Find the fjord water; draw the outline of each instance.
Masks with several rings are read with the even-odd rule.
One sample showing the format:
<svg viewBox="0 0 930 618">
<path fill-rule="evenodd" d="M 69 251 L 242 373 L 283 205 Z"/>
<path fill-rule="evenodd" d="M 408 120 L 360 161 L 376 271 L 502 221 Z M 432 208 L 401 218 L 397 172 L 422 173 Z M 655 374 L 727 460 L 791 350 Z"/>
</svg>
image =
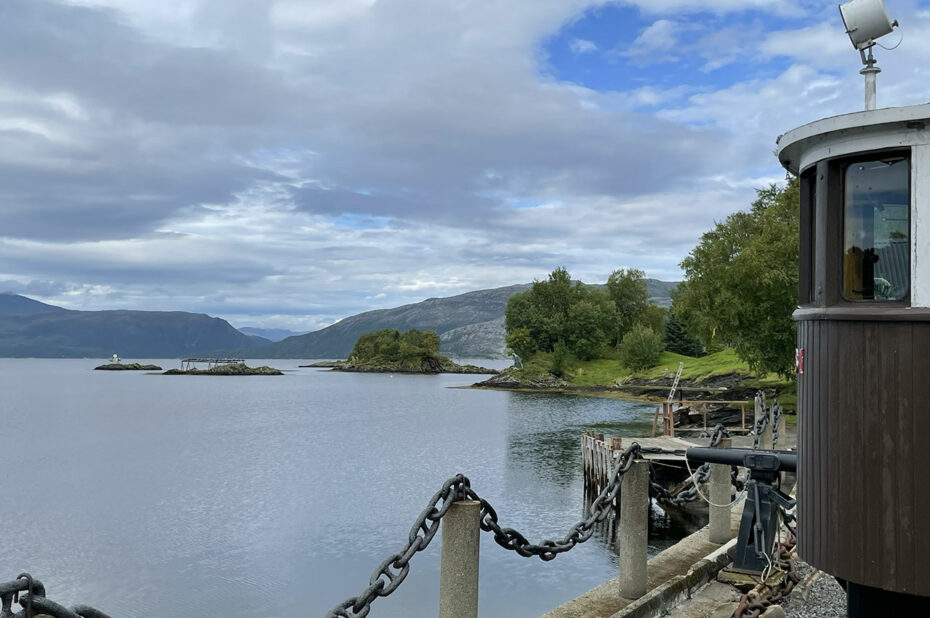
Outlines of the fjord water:
<svg viewBox="0 0 930 618">
<path fill-rule="evenodd" d="M 652 405 L 608 399 L 454 388 L 476 382 L 481 376 L 456 375 L 424 376 L 338 373 L 298 367 L 299 361 L 249 361 L 286 369 L 285 376 L 199 377 L 92 371 L 98 360 L 0 359 L 3 495 L 0 499 L 0 580 L 5 581 L 26 570 L 45 583 L 50 599 L 65 604 L 85 603 L 123 618 L 166 616 L 320 616 L 344 599 L 362 592 L 377 564 L 404 546 L 412 522 L 444 480 L 460 471 L 470 477 L 473 488 L 495 506 L 502 524 L 523 531 L 531 541 L 562 537 L 584 512 L 578 436 L 586 429 L 611 422 L 611 435 L 636 435 L 649 429 Z M 482 534 L 479 613 L 483 616 L 536 616 L 617 575 L 616 555 L 602 534 L 549 562 L 520 557 L 497 546 L 488 534 Z M 439 537 L 413 559 L 410 575 L 395 594 L 372 604 L 372 617 L 435 616 L 438 609 Z M 155 362 L 167 369 L 179 365 L 172 360 Z"/>
</svg>

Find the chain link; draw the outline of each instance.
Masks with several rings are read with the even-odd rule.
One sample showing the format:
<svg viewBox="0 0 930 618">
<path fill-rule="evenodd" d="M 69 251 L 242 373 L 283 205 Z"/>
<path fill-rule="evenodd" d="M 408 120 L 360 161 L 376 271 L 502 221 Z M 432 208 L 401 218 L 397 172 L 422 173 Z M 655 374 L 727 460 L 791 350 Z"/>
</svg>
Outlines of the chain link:
<svg viewBox="0 0 930 618">
<path fill-rule="evenodd" d="M 762 433 L 771 421 L 772 424 L 772 449 L 776 447 L 779 437 L 778 427 L 780 418 L 782 414 L 782 410 L 777 400 L 773 400 L 771 407 L 766 410 L 765 397 L 763 391 L 758 391 L 755 399 L 761 399 L 761 406 L 763 413 L 755 423 L 753 431 L 754 436 L 753 445 L 753 449 L 759 449 Z"/>
<path fill-rule="evenodd" d="M 0 583 L 0 618 L 13 618 L 12 605 L 17 602 L 23 609 L 15 614 L 15 618 L 32 618 L 39 615 L 46 615 L 56 618 L 110 618 L 107 614 L 88 606 L 78 605 L 68 608 L 46 598 L 46 593 L 44 585 L 27 573 L 22 573 L 14 580 Z"/>
<path fill-rule="evenodd" d="M 620 490 L 623 475 L 628 471 L 635 459 L 641 456 L 643 450 L 638 443 L 632 443 L 621 455 L 606 486 L 594 499 L 588 508 L 586 518 L 575 524 L 562 540 L 546 540 L 536 544 L 531 543 L 515 529 L 500 527 L 496 513 L 490 505 L 469 488 L 466 492 L 468 498 L 481 502 L 481 529 L 492 533 L 496 542 L 506 549 L 514 551 L 525 558 L 535 556 L 545 561 L 553 560 L 559 553 L 568 551 L 578 544 L 587 541 L 592 535 L 596 525 L 606 519 Z"/>
<path fill-rule="evenodd" d="M 791 556 L 796 541 L 794 536 L 787 541 L 779 543 L 777 554 L 773 563 L 786 574 L 779 583 L 773 586 L 761 584 L 751 591 L 742 596 L 738 605 L 730 618 L 758 618 L 772 605 L 781 603 L 790 593 L 800 580 L 800 576 L 795 569 Z"/>
<path fill-rule="evenodd" d="M 442 519 L 455 501 L 464 499 L 470 483 L 465 475 L 459 474 L 445 482 L 440 490 L 433 496 L 428 505 L 418 516 L 410 530 L 407 544 L 398 552 L 385 559 L 371 575 L 368 587 L 357 596 L 349 598 L 326 614 L 326 618 L 361 618 L 368 615 L 371 603 L 378 597 L 385 597 L 393 593 L 406 577 L 410 570 L 409 563 L 414 554 L 426 548 L 437 533 Z"/>
<path fill-rule="evenodd" d="M 759 618 L 771 605 L 780 603 L 793 589 L 801 579 L 792 560 L 792 553 L 797 542 L 796 528 L 790 524 L 796 522 L 796 516 L 787 509 L 779 504 L 778 509 L 789 536 L 787 540 L 778 544 L 777 552 L 773 552 L 773 565 L 781 569 L 785 574 L 784 578 L 774 586 L 768 586 L 763 583 L 742 597 L 731 618 Z"/>
<path fill-rule="evenodd" d="M 699 496 L 698 490 L 699 486 L 707 482 L 711 472 L 711 463 L 703 463 L 694 473 L 691 486 L 677 493 L 673 494 L 655 480 L 655 469 L 650 464 L 650 482 L 651 496 L 677 506 L 696 500 Z M 709 446 L 713 448 L 718 446 L 723 437 L 729 435 L 725 428 L 722 424 L 717 424 L 714 430 Z M 668 453 L 669 451 L 660 448 L 650 449 L 641 449 L 645 452 L 657 452 Z M 736 469 L 734 466 L 734 479 Z"/>
<path fill-rule="evenodd" d="M 447 480 L 415 521 L 408 536 L 408 543 L 403 549 L 384 560 L 372 574 L 368 586 L 358 596 L 347 599 L 326 614 L 326 618 L 363 618 L 369 614 L 372 602 L 379 597 L 385 597 L 394 592 L 410 571 L 409 562 L 414 554 L 426 548 L 437 533 L 441 521 L 455 501 L 474 500 L 480 502 L 480 528 L 492 533 L 495 541 L 503 547 L 525 557 L 536 556 L 545 561 L 552 560 L 558 555 L 589 539 L 593 534 L 596 525 L 606 519 L 620 490 L 623 475 L 641 453 L 640 444 L 634 443 L 622 453 L 609 482 L 588 508 L 587 516 L 572 527 L 562 540 L 545 540 L 537 544 L 530 543 L 523 534 L 514 529 L 500 526 L 495 509 L 471 488 L 469 479 L 461 474 Z"/>
<path fill-rule="evenodd" d="M 777 445 L 779 437 L 779 423 L 782 412 L 777 400 L 772 403 L 772 448 L 775 449 Z"/>
</svg>

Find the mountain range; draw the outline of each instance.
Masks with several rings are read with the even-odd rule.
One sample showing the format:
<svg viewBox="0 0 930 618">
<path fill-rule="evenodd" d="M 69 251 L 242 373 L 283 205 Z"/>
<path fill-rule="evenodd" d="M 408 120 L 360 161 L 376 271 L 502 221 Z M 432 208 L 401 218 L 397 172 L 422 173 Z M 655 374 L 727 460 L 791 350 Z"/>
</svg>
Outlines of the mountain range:
<svg viewBox="0 0 930 618">
<path fill-rule="evenodd" d="M 10 293 L 0 293 L 0 357 L 90 357 L 105 358 L 115 353 L 125 358 L 171 358 L 199 355 L 233 355 L 244 358 L 346 358 L 359 336 L 383 328 L 433 330 L 440 335 L 442 353 L 457 358 L 496 358 L 504 356 L 504 313 L 509 296 L 528 289 L 532 284 L 519 284 L 500 288 L 475 291 L 445 298 L 433 298 L 395 308 L 370 311 L 348 317 L 320 330 L 271 341 L 289 332 L 271 328 L 267 338 L 253 335 L 260 329 L 236 329 L 223 319 L 196 313 L 117 310 L 107 311 L 79 311 L 69 310 Z M 660 306 L 670 306 L 670 293 L 678 284 L 649 279 L 647 283 L 651 302 Z"/>
<path fill-rule="evenodd" d="M 433 330 L 440 335 L 441 353 L 456 358 L 504 358 L 504 316 L 507 300 L 515 293 L 526 291 L 533 285 L 528 283 L 470 292 L 447 298 L 433 298 L 395 308 L 370 311 L 349 317 L 320 330 L 238 352 L 246 358 L 346 358 L 360 335 L 383 328 Z M 678 283 L 647 279 L 647 292 L 653 304 L 666 307 L 671 305 L 671 292 L 677 287 Z"/>
<path fill-rule="evenodd" d="M 127 358 L 171 358 L 195 355 L 219 349 L 240 349 L 268 343 L 267 339 L 245 335 L 222 319 L 195 313 L 116 310 L 110 311 L 74 311 L 42 303 L 19 295 L 5 293 L 0 295 L 0 357 L 79 357 L 108 358 L 114 353 Z"/>
</svg>

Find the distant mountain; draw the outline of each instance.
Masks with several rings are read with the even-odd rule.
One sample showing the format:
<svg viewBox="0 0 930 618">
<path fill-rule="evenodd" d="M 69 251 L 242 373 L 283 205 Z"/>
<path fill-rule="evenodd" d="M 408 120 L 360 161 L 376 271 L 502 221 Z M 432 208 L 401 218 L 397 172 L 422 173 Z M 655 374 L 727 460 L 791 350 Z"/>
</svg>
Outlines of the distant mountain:
<svg viewBox="0 0 930 618">
<path fill-rule="evenodd" d="M 243 348 L 268 343 L 266 339 L 245 335 L 234 328 L 224 320 L 205 315 L 182 312 L 117 311 L 72 311 L 40 303 L 21 296 L 14 300 L 1 295 L 0 306 L 34 308 L 34 313 L 0 314 L 0 357 L 83 357 L 106 358 L 115 353 L 125 358 L 168 358 L 209 353 L 213 350 Z"/>
<path fill-rule="evenodd" d="M 247 358 L 346 358 L 360 335 L 380 329 L 389 328 L 405 331 L 414 328 L 421 330 L 435 330 L 441 337 L 441 353 L 456 358 L 500 358 L 504 356 L 504 312 L 510 295 L 530 289 L 531 284 L 520 284 L 500 288 L 476 291 L 446 298 L 434 298 L 396 308 L 371 311 L 351 316 L 323 329 L 270 344 L 235 352 Z M 676 287 L 677 283 L 647 279 L 647 287 L 651 302 L 660 306 L 671 306 L 670 291 Z"/>
<path fill-rule="evenodd" d="M 23 315 L 42 313 L 62 312 L 67 310 L 63 308 L 43 303 L 29 298 L 8 292 L 0 293 L 0 316 Z"/>
<path fill-rule="evenodd" d="M 523 284 L 494 289 L 471 292 L 448 298 L 433 298 L 391 309 L 375 310 L 348 317 L 326 328 L 303 335 L 288 338 L 282 341 L 242 351 L 236 353 L 251 358 L 343 358 L 347 357 L 359 336 L 383 328 L 393 328 L 403 332 L 411 329 L 434 330 L 441 336 L 446 332 L 460 327 L 498 319 L 503 315 L 507 300 L 512 294 L 527 290 L 531 284 Z M 441 349 L 442 354 L 464 357 L 443 345 Z"/>
<path fill-rule="evenodd" d="M 667 308 L 671 307 L 672 301 L 671 295 L 677 288 L 680 282 L 669 282 L 652 279 L 647 279 L 647 292 L 650 298 L 650 302 L 658 306 Z"/>
<path fill-rule="evenodd" d="M 241 327 L 237 329 L 246 335 L 262 337 L 272 342 L 276 342 L 292 336 L 306 334 L 306 331 L 294 331 L 286 329 L 272 328 Z"/>
<path fill-rule="evenodd" d="M 489 321 L 465 325 L 445 332 L 440 335 L 441 353 L 457 358 L 503 358 L 505 354 L 505 319 L 502 314 L 499 318 Z"/>
</svg>

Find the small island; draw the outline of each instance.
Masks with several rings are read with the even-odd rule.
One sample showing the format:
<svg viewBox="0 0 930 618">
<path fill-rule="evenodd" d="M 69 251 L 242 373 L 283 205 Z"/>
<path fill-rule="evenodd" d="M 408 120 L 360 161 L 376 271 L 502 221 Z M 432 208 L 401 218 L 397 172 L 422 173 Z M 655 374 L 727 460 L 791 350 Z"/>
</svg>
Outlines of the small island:
<svg viewBox="0 0 930 618">
<path fill-rule="evenodd" d="M 161 371 L 162 367 L 151 364 L 129 363 L 114 362 L 116 363 L 109 363 L 95 367 L 95 370 L 116 371 Z"/>
<path fill-rule="evenodd" d="M 238 363 L 221 364 L 205 369 L 190 368 L 188 369 L 171 369 L 166 371 L 161 375 L 204 375 L 227 376 L 260 375 L 283 375 L 282 371 L 278 369 L 266 366 L 256 367 L 249 367 L 242 362 Z"/>
<path fill-rule="evenodd" d="M 474 374 L 497 374 L 496 370 L 470 365 L 459 365 L 447 357 L 439 354 L 440 338 L 434 331 L 421 331 L 413 329 L 403 333 L 395 329 L 383 329 L 360 336 L 347 360 L 343 361 L 329 361 L 313 364 L 312 367 L 328 367 L 335 371 L 374 373 L 438 374 L 443 373 Z"/>
</svg>

